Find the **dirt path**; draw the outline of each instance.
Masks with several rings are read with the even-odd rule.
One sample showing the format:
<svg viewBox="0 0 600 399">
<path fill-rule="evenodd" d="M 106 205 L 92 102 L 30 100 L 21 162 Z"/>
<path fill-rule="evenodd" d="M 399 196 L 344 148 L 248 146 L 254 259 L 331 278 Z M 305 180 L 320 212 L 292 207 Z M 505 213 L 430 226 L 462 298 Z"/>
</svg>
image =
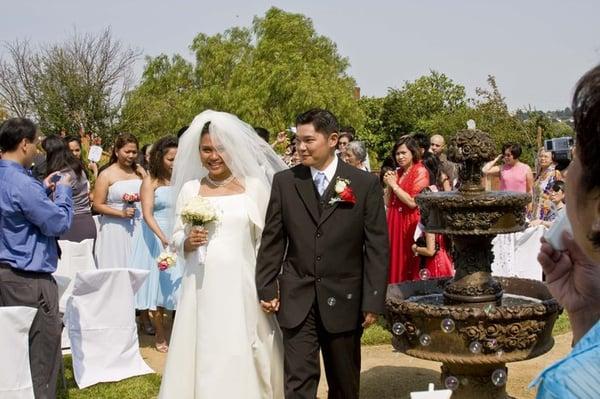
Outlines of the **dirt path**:
<svg viewBox="0 0 600 399">
<path fill-rule="evenodd" d="M 440 381 L 440 363 L 417 359 L 395 352 L 390 344 L 378 346 L 363 346 L 362 352 L 361 398 L 368 399 L 390 399 L 409 398 L 409 391 L 426 390 L 428 383 L 433 382 L 438 389 L 442 387 Z M 507 389 L 509 394 L 517 398 L 535 398 L 535 390 L 528 390 L 527 386 L 531 381 L 543 368 L 566 355 L 570 350 L 571 334 L 565 334 L 556 337 L 553 349 L 544 355 L 535 359 L 509 364 L 508 369 L 509 376 Z M 158 373 L 162 373 L 166 359 L 166 355 L 158 352 L 152 346 L 152 338 L 141 334 L 140 339 L 142 355 L 148 364 Z M 327 387 L 323 372 L 318 394 L 318 398 L 326 398 Z"/>
</svg>

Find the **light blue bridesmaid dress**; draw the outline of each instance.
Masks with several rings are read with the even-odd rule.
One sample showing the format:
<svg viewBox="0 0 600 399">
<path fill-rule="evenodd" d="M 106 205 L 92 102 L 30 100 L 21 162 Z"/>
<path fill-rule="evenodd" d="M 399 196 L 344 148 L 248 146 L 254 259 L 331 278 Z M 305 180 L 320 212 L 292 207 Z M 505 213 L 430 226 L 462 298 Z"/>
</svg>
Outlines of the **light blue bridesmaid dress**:
<svg viewBox="0 0 600 399">
<path fill-rule="evenodd" d="M 158 270 L 156 258 L 165 250 L 160 240 L 143 220 L 142 225 L 134 237 L 132 250 L 131 267 L 151 271 L 148 277 L 136 295 L 136 308 L 154 310 L 159 306 L 172 310 L 176 309 L 177 302 L 182 273 L 182 262 L 178 261 L 176 265 L 164 271 Z M 154 218 L 166 237 L 170 238 L 173 229 L 174 207 L 171 186 L 161 186 L 155 190 L 154 203 Z"/>
</svg>

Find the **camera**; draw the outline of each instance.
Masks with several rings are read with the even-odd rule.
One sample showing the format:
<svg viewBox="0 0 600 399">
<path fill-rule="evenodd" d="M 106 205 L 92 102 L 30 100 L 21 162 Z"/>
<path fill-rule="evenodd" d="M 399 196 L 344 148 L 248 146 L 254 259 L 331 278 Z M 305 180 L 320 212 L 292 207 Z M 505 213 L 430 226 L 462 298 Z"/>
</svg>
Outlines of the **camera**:
<svg viewBox="0 0 600 399">
<path fill-rule="evenodd" d="M 554 162 L 560 162 L 571 161 L 572 157 L 571 153 L 574 143 L 574 138 L 566 136 L 557 138 L 547 139 L 544 142 L 544 150 L 552 152 L 552 157 Z"/>
<path fill-rule="evenodd" d="M 50 182 L 55 183 L 57 183 L 62 177 L 63 176 L 59 173 L 58 173 L 54 175 L 50 178 Z"/>
</svg>

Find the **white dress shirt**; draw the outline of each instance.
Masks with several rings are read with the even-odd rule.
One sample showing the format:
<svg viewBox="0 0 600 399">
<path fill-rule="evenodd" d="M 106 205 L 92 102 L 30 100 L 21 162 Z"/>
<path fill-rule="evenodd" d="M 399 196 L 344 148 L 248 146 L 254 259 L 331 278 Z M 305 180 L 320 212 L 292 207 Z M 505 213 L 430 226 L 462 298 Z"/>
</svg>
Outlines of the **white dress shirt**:
<svg viewBox="0 0 600 399">
<path fill-rule="evenodd" d="M 311 166 L 310 169 L 313 181 L 314 182 L 315 182 L 315 178 L 317 174 L 317 173 L 322 172 L 325 174 L 325 189 L 327 188 L 333 179 L 336 171 L 337 169 L 338 161 L 338 157 L 336 156 L 335 155 L 331 163 L 323 170 L 319 170 Z"/>
</svg>

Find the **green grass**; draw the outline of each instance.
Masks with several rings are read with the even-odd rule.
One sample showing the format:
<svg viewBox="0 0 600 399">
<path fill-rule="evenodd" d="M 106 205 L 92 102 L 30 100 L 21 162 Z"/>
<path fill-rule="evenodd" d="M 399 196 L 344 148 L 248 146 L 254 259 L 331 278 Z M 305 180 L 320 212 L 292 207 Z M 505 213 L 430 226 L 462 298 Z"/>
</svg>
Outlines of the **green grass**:
<svg viewBox="0 0 600 399">
<path fill-rule="evenodd" d="M 117 382 L 111 383 L 101 383 L 85 389 L 78 389 L 74 379 L 72 367 L 72 361 L 71 356 L 64 356 L 65 374 L 67 385 L 67 392 L 62 387 L 62 381 L 59 377 L 58 399 L 89 399 L 93 398 L 112 399 L 149 399 L 157 397 L 161 381 L 161 377 L 157 374 L 150 374 L 131 378 Z"/>
<path fill-rule="evenodd" d="M 558 318 L 555 323 L 553 330 L 553 334 L 554 336 L 564 334 L 571 331 L 571 328 L 568 316 L 566 311 L 563 311 L 563 312 Z"/>
<path fill-rule="evenodd" d="M 65 374 L 67 382 L 67 391 L 62 390 L 62 381 L 59 381 L 59 388 L 58 399 L 89 399 L 93 398 L 112 399 L 152 399 L 157 397 L 161 381 L 161 377 L 157 374 L 152 374 L 136 377 L 113 383 L 103 383 L 81 390 L 77 388 L 73 374 L 71 356 L 65 356 Z M 386 328 L 387 323 L 383 317 L 379 317 L 378 323 L 365 330 L 361 341 L 362 345 L 387 345 L 391 343 L 391 332 Z M 553 335 L 558 335 L 566 333 L 570 331 L 570 326 L 567 314 L 563 312 L 556 321 L 553 331 Z"/>
</svg>

